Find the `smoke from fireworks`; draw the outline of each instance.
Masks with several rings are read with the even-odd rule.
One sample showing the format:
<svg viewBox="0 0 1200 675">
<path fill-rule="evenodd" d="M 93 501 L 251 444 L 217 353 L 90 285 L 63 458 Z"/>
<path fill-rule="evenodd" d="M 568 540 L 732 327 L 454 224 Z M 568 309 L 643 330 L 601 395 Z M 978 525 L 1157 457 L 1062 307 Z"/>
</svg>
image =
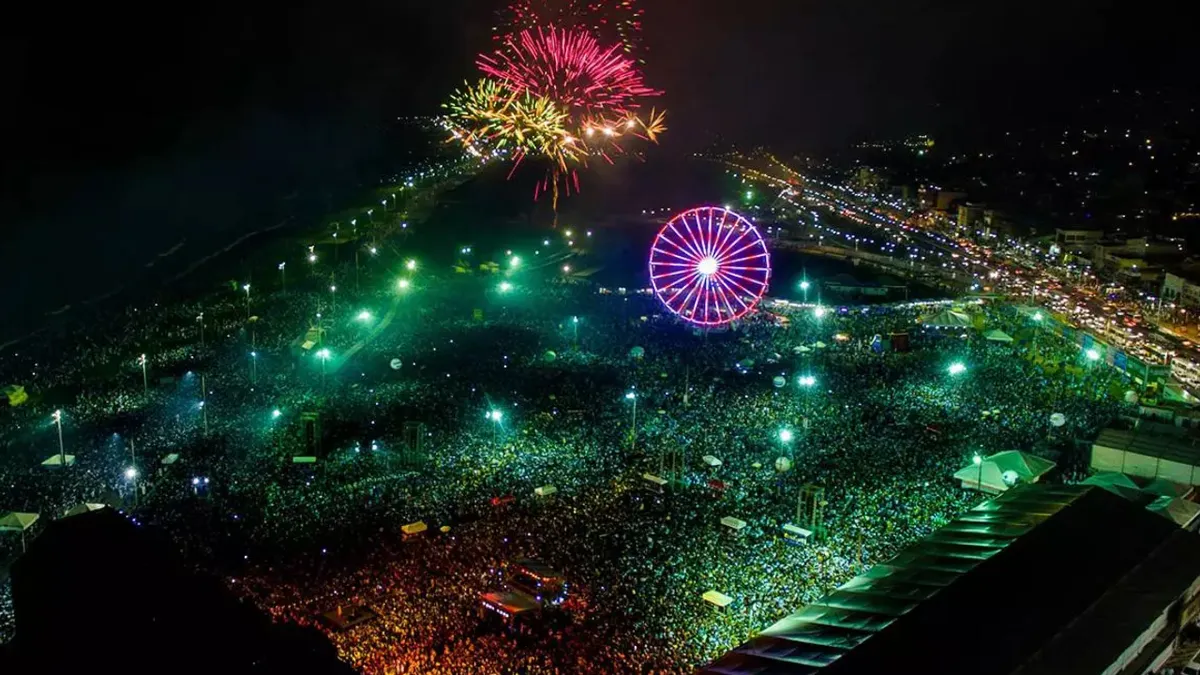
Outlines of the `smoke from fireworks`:
<svg viewBox="0 0 1200 675">
<path fill-rule="evenodd" d="M 493 54 L 478 56 L 477 65 L 481 71 L 505 82 L 509 87 L 552 99 L 567 107 L 584 111 L 611 110 L 623 114 L 636 107 L 638 99 L 662 93 L 647 87 L 633 61 L 621 53 L 619 44 L 604 48 L 592 35 L 578 30 L 552 28 L 546 29 L 525 30 L 507 39 L 503 47 Z"/>
</svg>

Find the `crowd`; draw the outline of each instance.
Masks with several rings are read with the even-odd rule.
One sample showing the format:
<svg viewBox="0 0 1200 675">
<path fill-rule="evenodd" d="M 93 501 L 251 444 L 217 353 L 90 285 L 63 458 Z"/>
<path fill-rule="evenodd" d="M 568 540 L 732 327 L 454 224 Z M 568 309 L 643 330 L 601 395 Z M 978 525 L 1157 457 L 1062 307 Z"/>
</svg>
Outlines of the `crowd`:
<svg viewBox="0 0 1200 675">
<path fill-rule="evenodd" d="M 1052 373 L 1036 360 L 1076 361 L 1078 349 L 1047 336 L 996 345 L 973 331 L 938 332 L 914 322 L 932 308 L 918 304 L 834 309 L 820 318 L 809 308 L 771 306 L 736 330 L 696 334 L 664 315 L 650 295 L 609 293 L 530 268 L 513 288 L 501 291 L 493 276 L 418 273 L 399 291 L 389 265 L 381 261 L 362 271 L 359 285 L 329 291 L 324 273 L 248 296 L 238 288 L 191 303 L 134 309 L 61 349 L 50 340 L 0 361 L 0 380 L 24 383 L 36 397 L 0 424 L 0 508 L 57 516 L 79 502 L 136 503 L 140 519 L 170 531 L 191 564 L 215 573 L 277 620 L 324 626 L 319 616 L 340 606 L 366 605 L 379 617 L 345 631 L 327 630 L 343 657 L 365 673 L 682 673 L 722 652 L 937 527 L 978 500 L 950 478 L 974 453 L 1019 448 L 1052 457 L 1069 476 L 1081 462 L 1073 439 L 1089 437 L 1123 410 L 1107 392 L 1119 379 L 1104 366 Z M 518 556 L 541 559 L 565 573 L 572 587 L 560 621 L 532 636 L 488 628 L 477 615 L 479 593 L 497 588 L 503 563 Z M 823 489 L 823 515 L 816 538 L 798 547 L 779 537 L 807 484 Z M 1021 336 L 1031 330 L 1010 307 L 973 307 L 989 324 Z M 48 470 L 39 463 L 59 449 L 51 411 L 63 410 L 64 446 L 77 462 L 66 470 Z M 908 331 L 911 351 L 873 348 L 873 336 Z M 719 612 L 700 598 L 709 589 L 735 598 L 730 610 Z M 301 417 L 320 413 L 319 449 L 304 435 Z M 431 526 L 426 535 L 405 541 L 399 526 L 421 519 Z M 405 423 L 421 423 L 420 447 L 409 447 Z M 648 471 L 673 483 L 661 492 L 641 477 Z M 737 534 L 719 524 L 725 515 L 750 524 Z M 20 540 L 6 536 L 4 554 L 15 555 Z M 350 280 L 354 272 L 345 263 L 331 272 Z M 965 374 L 947 374 L 951 361 L 966 364 Z M 533 494 L 545 484 L 558 488 L 550 498 Z M 1068 418 L 1061 428 L 1048 423 L 1054 411 Z M 294 463 L 293 456 L 319 455 L 316 463 Z M 148 354 L 146 386 L 137 357 Z"/>
</svg>

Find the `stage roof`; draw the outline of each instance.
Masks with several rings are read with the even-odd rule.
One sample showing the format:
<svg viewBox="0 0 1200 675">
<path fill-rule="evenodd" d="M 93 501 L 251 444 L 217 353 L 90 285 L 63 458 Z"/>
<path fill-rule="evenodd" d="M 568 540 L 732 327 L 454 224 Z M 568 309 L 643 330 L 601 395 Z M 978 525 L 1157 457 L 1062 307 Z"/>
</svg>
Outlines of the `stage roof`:
<svg viewBox="0 0 1200 675">
<path fill-rule="evenodd" d="M 1177 534 L 1193 538 L 1171 546 L 1200 547 L 1200 542 L 1168 521 L 1102 489 L 1089 486 L 1023 485 L 978 506 L 886 562 L 851 580 L 821 600 L 784 619 L 701 670 L 705 675 L 837 675 L 868 673 L 898 673 L 1006 675 L 1028 665 L 1036 652 L 1053 644 L 1067 651 L 1074 631 L 1067 626 L 1084 614 Z M 1078 646 L 1096 651 L 1088 660 L 1115 658 L 1129 643 L 1110 633 L 1133 626 L 1127 621 L 1099 631 L 1104 638 Z M 1187 575 L 1183 571 L 1141 583 L 1161 583 L 1162 593 L 1181 592 L 1175 577 Z M 1057 673 L 1093 672 L 1067 667 Z"/>
</svg>

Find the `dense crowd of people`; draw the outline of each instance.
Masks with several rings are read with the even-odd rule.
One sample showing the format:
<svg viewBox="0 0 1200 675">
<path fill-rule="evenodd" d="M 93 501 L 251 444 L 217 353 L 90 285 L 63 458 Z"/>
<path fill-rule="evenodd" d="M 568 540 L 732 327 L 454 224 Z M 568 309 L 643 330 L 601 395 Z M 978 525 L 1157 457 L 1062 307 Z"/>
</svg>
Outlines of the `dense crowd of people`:
<svg viewBox="0 0 1200 675">
<path fill-rule="evenodd" d="M 405 272 L 401 289 L 385 261 L 292 281 L 287 289 L 235 287 L 201 301 L 129 309 L 86 335 L 24 347 L 0 362 L 0 381 L 23 383 L 35 395 L 0 426 L 0 508 L 39 513 L 47 520 L 84 501 L 134 506 L 143 521 L 167 529 L 194 566 L 221 575 L 233 591 L 277 618 L 326 629 L 345 660 L 366 673 L 686 673 L 968 509 L 979 495 L 963 490 L 950 476 L 978 453 L 1022 448 L 1054 459 L 1065 476 L 1079 475 L 1077 445 L 1122 412 L 1118 374 L 1104 367 L 1048 369 L 1046 362 L 1079 363 L 1078 347 L 1038 334 L 1011 307 L 979 304 L 968 309 L 1017 342 L 994 343 L 977 330 L 923 328 L 917 318 L 938 308 L 923 304 L 813 309 L 773 302 L 735 330 L 694 333 L 660 309 L 652 295 L 608 292 L 534 267 L 519 271 L 520 283 L 500 289 L 496 276 Z M 480 620 L 480 593 L 498 588 L 506 560 L 535 557 L 560 570 L 571 583 L 563 608 L 546 611 L 556 616 L 528 634 Z M 796 522 L 803 486 L 818 486 L 823 506 L 813 539 L 796 546 L 780 536 L 783 523 Z M 378 616 L 348 630 L 335 630 L 322 613 L 368 606 Z M 65 452 L 75 463 L 53 471 L 40 465 L 59 449 L 52 411 L 61 409 Z M 881 348 L 873 338 L 907 332 L 911 349 Z M 725 612 L 702 600 L 713 589 L 735 599 Z M 424 520 L 430 529 L 406 540 L 401 525 Z M 305 413 L 316 413 L 320 431 L 305 434 Z M 7 558 L 20 551 L 19 537 L 4 537 Z M 721 526 L 726 515 L 748 523 L 740 532 Z M 652 473 L 669 481 L 662 489 L 642 475 Z M 947 366 L 961 361 L 966 372 L 950 376 Z"/>
</svg>

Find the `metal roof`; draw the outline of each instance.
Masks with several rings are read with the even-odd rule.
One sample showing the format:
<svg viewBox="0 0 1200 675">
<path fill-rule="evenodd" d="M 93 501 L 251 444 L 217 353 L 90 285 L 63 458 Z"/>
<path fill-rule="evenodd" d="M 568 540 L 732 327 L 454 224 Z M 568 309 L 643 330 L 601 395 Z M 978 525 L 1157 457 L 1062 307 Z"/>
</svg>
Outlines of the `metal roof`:
<svg viewBox="0 0 1200 675">
<path fill-rule="evenodd" d="M 1024 485 L 978 506 L 886 562 L 847 582 L 816 603 L 790 615 L 698 672 L 708 675 L 840 675 L 844 673 L 1009 673 L 1047 642 L 1178 529 L 1168 522 L 1103 490 L 1086 486 Z"/>
</svg>

